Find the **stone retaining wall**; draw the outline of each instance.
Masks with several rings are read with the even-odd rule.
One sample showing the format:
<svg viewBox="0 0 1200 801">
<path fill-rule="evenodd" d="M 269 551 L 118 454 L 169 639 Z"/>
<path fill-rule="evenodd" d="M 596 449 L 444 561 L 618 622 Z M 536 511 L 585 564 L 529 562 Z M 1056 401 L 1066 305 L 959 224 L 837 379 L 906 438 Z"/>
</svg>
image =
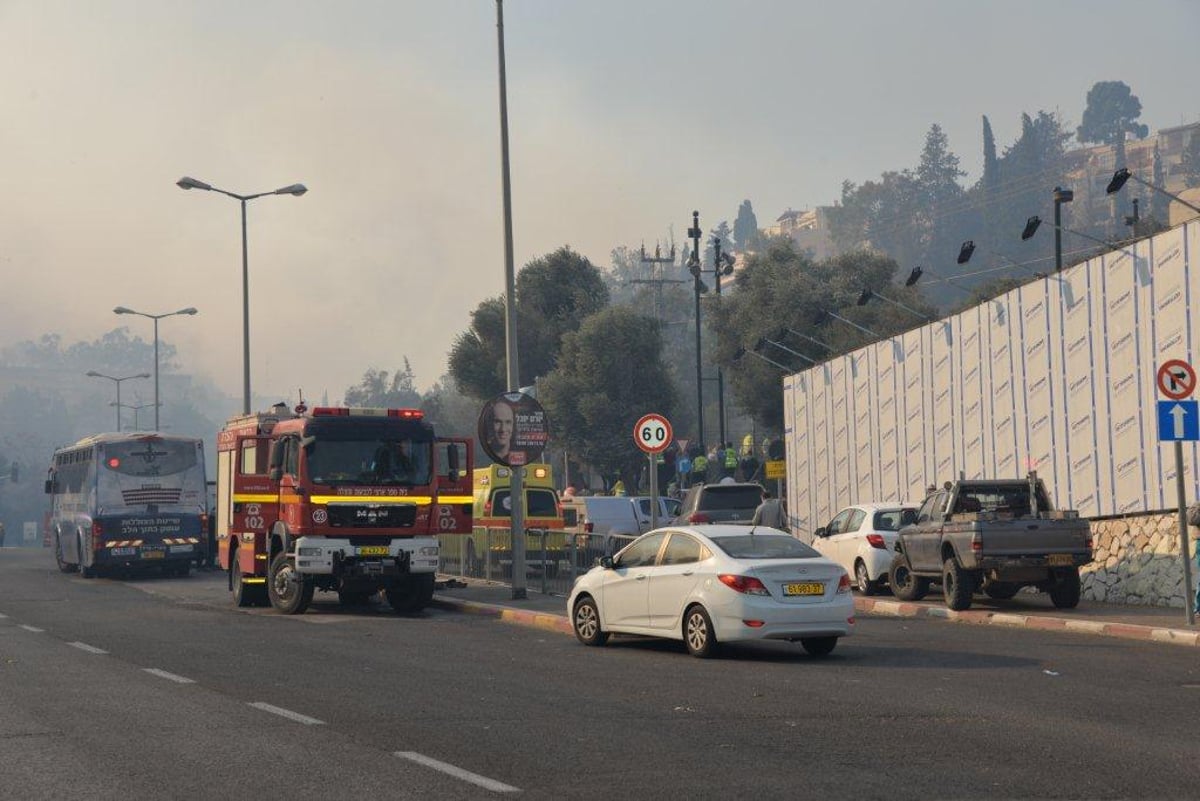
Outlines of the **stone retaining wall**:
<svg viewBox="0 0 1200 801">
<path fill-rule="evenodd" d="M 1096 520 L 1090 521 L 1094 543 L 1094 562 L 1081 570 L 1083 598 L 1108 603 L 1184 608 L 1184 582 L 1177 514 L 1171 513 Z M 1197 541 L 1191 538 L 1188 551 L 1192 556 L 1192 580 L 1194 589 L 1198 578 L 1194 558 Z M 1197 532 L 1193 529 L 1190 533 L 1194 537 Z"/>
</svg>

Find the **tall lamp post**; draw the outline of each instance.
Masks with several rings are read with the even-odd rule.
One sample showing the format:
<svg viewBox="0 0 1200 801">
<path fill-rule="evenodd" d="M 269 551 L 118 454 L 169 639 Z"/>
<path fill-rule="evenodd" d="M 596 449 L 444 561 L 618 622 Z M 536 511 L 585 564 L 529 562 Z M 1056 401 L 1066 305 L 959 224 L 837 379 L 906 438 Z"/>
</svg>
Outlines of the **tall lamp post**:
<svg viewBox="0 0 1200 801">
<path fill-rule="evenodd" d="M 121 421 L 120 386 L 123 381 L 139 378 L 150 378 L 150 373 L 142 373 L 130 376 L 118 377 L 111 376 L 94 371 L 88 371 L 85 376 L 104 378 L 113 381 L 116 385 L 116 414 L 117 432 L 121 432 Z"/>
<path fill-rule="evenodd" d="M 708 289 L 701 279 L 702 270 L 699 253 L 699 244 L 702 233 L 698 221 L 698 211 L 693 211 L 693 225 L 688 231 L 688 236 L 693 240 L 693 248 L 689 263 L 689 269 L 694 278 L 695 308 L 695 333 L 698 441 L 701 448 L 706 448 L 704 429 L 701 341 L 701 316 L 700 295 Z"/>
<path fill-rule="evenodd" d="M 718 304 L 721 294 L 721 277 L 732 273 L 735 261 L 732 255 L 721 252 L 721 242 L 719 236 L 714 236 L 712 241 L 714 249 L 714 268 L 715 290 Z M 719 435 L 720 443 L 719 447 L 724 448 L 726 439 L 726 427 L 724 401 L 724 394 L 723 371 L 718 363 L 717 373 L 718 395 Z"/>
<path fill-rule="evenodd" d="M 146 317 L 152 320 L 154 325 L 154 383 L 155 431 L 159 430 L 159 350 L 158 323 L 160 319 L 177 315 L 194 315 L 198 313 L 194 306 L 172 312 L 160 314 L 150 314 L 133 310 L 123 306 L 119 306 L 113 309 L 114 313 L 119 315 L 128 314 Z"/>
<path fill-rule="evenodd" d="M 250 388 L 248 270 L 247 219 L 246 205 L 248 201 L 269 195 L 285 195 L 301 196 L 309 190 L 302 184 L 294 184 L 271 191 L 247 195 L 242 195 L 224 190 L 190 177 L 185 176 L 175 183 L 184 190 L 197 189 L 215 192 L 240 200 L 241 210 L 243 292 L 243 360 L 244 364 L 243 377 L 243 414 L 249 414 L 251 410 Z"/>
</svg>

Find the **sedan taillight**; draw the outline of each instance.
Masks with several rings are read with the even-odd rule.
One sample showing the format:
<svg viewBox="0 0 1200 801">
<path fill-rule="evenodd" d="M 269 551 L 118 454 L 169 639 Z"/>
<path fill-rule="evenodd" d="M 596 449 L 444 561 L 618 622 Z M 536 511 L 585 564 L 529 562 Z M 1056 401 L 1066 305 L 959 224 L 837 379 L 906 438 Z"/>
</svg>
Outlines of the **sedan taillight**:
<svg viewBox="0 0 1200 801">
<path fill-rule="evenodd" d="M 769 593 L 766 587 L 759 579 L 754 577 L 731 574 L 719 574 L 718 578 L 723 584 L 740 593 L 752 595 L 767 596 Z"/>
<path fill-rule="evenodd" d="M 850 579 L 847 573 L 843 572 L 838 584 L 837 593 L 839 594 L 851 592 L 851 584 Z"/>
<path fill-rule="evenodd" d="M 886 549 L 886 545 L 883 536 L 876 533 L 866 535 L 867 541 L 871 547 L 879 549 Z"/>
</svg>

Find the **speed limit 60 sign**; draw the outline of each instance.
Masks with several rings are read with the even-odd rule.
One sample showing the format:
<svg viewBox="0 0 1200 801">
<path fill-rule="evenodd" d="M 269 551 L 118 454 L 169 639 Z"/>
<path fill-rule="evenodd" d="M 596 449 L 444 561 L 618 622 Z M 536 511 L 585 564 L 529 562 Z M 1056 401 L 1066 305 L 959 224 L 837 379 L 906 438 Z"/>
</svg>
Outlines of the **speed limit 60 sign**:
<svg viewBox="0 0 1200 801">
<path fill-rule="evenodd" d="M 673 440 L 673 433 L 671 425 L 665 417 L 657 414 L 647 414 L 638 420 L 634 428 L 634 440 L 638 447 L 646 453 L 655 454 L 666 450 L 671 444 Z"/>
</svg>

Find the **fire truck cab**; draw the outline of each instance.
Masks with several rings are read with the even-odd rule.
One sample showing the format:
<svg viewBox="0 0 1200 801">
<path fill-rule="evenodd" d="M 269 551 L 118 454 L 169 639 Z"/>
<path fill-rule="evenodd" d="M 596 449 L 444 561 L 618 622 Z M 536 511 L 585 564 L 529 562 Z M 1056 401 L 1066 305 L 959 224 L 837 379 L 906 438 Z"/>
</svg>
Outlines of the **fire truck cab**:
<svg viewBox="0 0 1200 801">
<path fill-rule="evenodd" d="M 326 407 L 290 409 L 279 403 L 270 410 L 230 419 L 218 435 L 217 466 L 216 540 L 220 567 L 228 571 L 230 589 L 237 606 L 270 605 L 287 615 L 305 612 L 316 590 L 336 591 L 343 605 L 362 605 L 382 589 L 395 612 L 408 613 L 420 610 L 431 600 L 439 561 L 439 535 L 472 533 L 472 442 L 468 439 L 438 438 L 420 410 Z"/>
</svg>

